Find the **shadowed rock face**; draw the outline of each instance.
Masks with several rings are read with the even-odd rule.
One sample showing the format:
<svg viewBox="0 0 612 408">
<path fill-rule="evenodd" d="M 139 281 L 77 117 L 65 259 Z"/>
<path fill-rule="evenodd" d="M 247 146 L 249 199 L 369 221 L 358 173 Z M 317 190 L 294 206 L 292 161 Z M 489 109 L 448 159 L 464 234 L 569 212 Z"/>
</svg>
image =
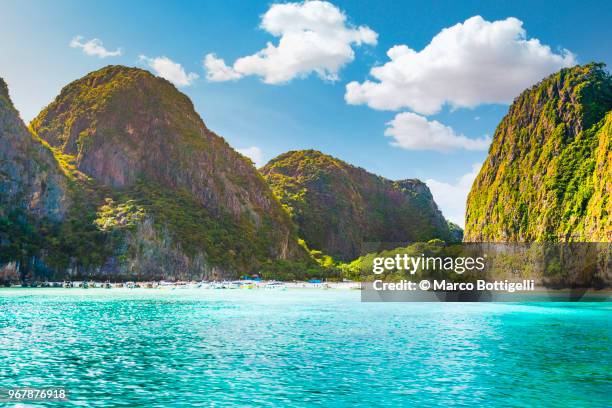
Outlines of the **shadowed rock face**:
<svg viewBox="0 0 612 408">
<path fill-rule="evenodd" d="M 437 238 L 447 240 L 451 239 L 448 225 L 437 207 L 427 186 L 419 180 L 390 181 L 315 150 L 287 152 L 272 160 L 260 170 L 277 196 L 290 213 L 299 228 L 299 234 L 311 248 L 323 251 L 341 260 L 350 260 L 359 256 L 369 243 L 383 243 L 421 241 Z"/>
<path fill-rule="evenodd" d="M 66 179 L 52 153 L 44 144 L 30 133 L 19 116 L 10 99 L 6 83 L 0 77 L 0 217 L 6 216 L 12 211 L 19 210 L 38 218 L 48 218 L 52 220 L 61 220 L 69 207 L 69 200 L 66 194 Z"/>
<path fill-rule="evenodd" d="M 612 134 L 612 80 L 602 64 L 590 64 L 562 70 L 522 93 L 514 102 L 496 130 L 488 157 L 485 161 L 468 197 L 465 234 L 465 241 L 601 241 L 612 242 Z"/>
<path fill-rule="evenodd" d="M 111 236 L 118 229 L 125 235 L 121 257 L 131 259 L 131 265 L 105 267 L 110 270 L 137 271 L 142 278 L 163 277 L 170 273 L 179 278 L 209 276 L 212 270 L 229 277 L 239 273 L 259 271 L 263 263 L 281 260 L 306 260 L 307 254 L 297 241 L 293 224 L 251 162 L 236 152 L 220 137 L 209 130 L 195 111 L 190 100 L 169 82 L 144 70 L 119 66 L 108 66 L 71 83 L 62 89 L 61 94 L 32 121 L 31 128 L 36 135 L 47 142 L 74 163 L 75 171 L 95 185 L 95 197 L 87 199 L 98 208 L 98 223 Z M 160 256 L 162 252 L 173 256 Z"/>
</svg>

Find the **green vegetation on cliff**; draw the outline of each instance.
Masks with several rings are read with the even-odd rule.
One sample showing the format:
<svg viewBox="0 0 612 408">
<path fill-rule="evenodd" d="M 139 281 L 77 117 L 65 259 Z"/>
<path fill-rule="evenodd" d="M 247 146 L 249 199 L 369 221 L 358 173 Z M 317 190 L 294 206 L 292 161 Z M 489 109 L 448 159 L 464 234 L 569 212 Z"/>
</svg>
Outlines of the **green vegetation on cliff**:
<svg viewBox="0 0 612 408">
<path fill-rule="evenodd" d="M 47 272 L 55 267 L 67 267 L 71 257 L 78 255 L 72 250 L 74 241 L 80 241 L 78 246 L 88 254 L 88 259 L 94 256 L 97 242 L 74 232 L 74 221 L 79 210 L 79 201 L 74 199 L 71 194 L 71 186 L 53 152 L 47 144 L 30 133 L 19 116 L 10 99 L 6 84 L 0 78 L 0 272 L 4 264 L 13 263 L 17 266 L 22 278 L 39 271 Z M 39 260 L 43 255 L 47 258 L 48 264 Z M 4 275 L 0 274 L 0 281 L 5 280 Z M 86 214 L 80 213 L 78 217 L 83 218 Z"/>
<path fill-rule="evenodd" d="M 612 148 L 612 78 L 601 64 L 589 64 L 562 70 L 522 93 L 514 102 L 496 130 L 489 153 L 468 197 L 465 236 L 466 241 L 606 241 L 612 241 Z"/>
<path fill-rule="evenodd" d="M 56 198 L 58 203 L 71 202 L 53 219 L 12 203 L 2 208 L 0 225 L 21 232 L 1 241 L 2 257 L 0 265 L 23 259 L 34 260 L 39 267 L 26 269 L 40 277 L 63 276 L 153 279 L 169 278 L 186 279 L 235 277 L 241 274 L 280 269 L 277 264 L 292 265 L 301 269 L 321 269 L 298 241 L 293 224 L 261 176 L 248 160 L 233 150 L 223 139 L 207 129 L 188 98 L 167 81 L 140 69 L 109 65 L 65 86 L 58 97 L 33 120 L 28 132 L 12 107 L 0 106 L 0 115 L 9 113 L 22 125 L 17 138 L 12 127 L 4 130 L 2 142 L 17 140 L 14 144 L 25 146 L 26 135 L 44 149 L 62 187 Z M 34 161 L 30 154 L 6 160 L 12 173 L 18 173 L 20 163 Z M 40 179 L 44 169 L 35 168 L 30 172 L 34 180 Z M 21 179 L 12 184 L 29 185 Z M 10 153 L 12 145 L 0 150 Z"/>
<path fill-rule="evenodd" d="M 323 252 L 339 260 L 352 260 L 368 249 L 368 243 L 393 242 L 397 243 L 419 241 L 439 238 L 448 241 L 452 239 L 449 226 L 438 209 L 427 186 L 418 180 L 391 181 L 314 150 L 287 152 L 272 160 L 260 170 L 275 194 L 298 226 L 298 234 L 311 249 Z"/>
<path fill-rule="evenodd" d="M 13 263 L 20 274 L 10 279 L 34 280 L 38 278 L 64 277 L 71 273 L 78 274 L 80 270 L 95 270 L 105 263 L 113 254 L 113 237 L 103 233 L 93 222 L 96 217 L 95 197 L 100 196 L 89 179 L 76 170 L 70 156 L 61 154 L 31 133 L 22 122 L 5 92 L 0 97 L 0 202 L 0 272 L 6 264 Z M 8 278 L 0 274 L 0 282 Z"/>
</svg>

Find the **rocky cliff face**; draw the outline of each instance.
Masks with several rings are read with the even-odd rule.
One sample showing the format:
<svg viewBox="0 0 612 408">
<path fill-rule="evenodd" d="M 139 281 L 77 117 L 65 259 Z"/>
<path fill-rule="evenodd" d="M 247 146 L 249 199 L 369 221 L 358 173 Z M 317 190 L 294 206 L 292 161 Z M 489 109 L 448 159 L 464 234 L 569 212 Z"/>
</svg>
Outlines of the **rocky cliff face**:
<svg viewBox="0 0 612 408">
<path fill-rule="evenodd" d="M 10 99 L 6 83 L 0 78 L 0 216 L 7 216 L 10 211 L 21 210 L 38 218 L 63 219 L 69 203 L 66 194 L 66 179 L 49 147 L 32 135 L 21 120 Z"/>
<path fill-rule="evenodd" d="M 188 98 L 166 80 L 155 77 L 147 71 L 119 66 L 111 66 L 92 73 L 66 86 L 58 97 L 32 121 L 31 127 L 38 136 L 68 155 L 74 156 L 77 169 L 105 185 L 116 188 L 129 188 L 141 181 L 152 181 L 176 189 L 185 189 L 199 202 L 213 212 L 227 211 L 235 218 L 247 213 L 257 225 L 261 225 L 266 217 L 282 220 L 283 216 L 268 189 L 250 163 L 232 149 L 223 139 L 207 129 Z"/>
<path fill-rule="evenodd" d="M 21 187 L 23 205 L 57 218 L 58 223 L 51 232 L 35 231 L 36 243 L 27 251 L 42 264 L 42 274 L 57 276 L 135 279 L 192 279 L 232 277 L 245 273 L 259 272 L 277 263 L 314 263 L 298 243 L 295 228 L 261 176 L 248 160 L 233 150 L 223 139 L 207 129 L 188 98 L 167 81 L 140 69 L 117 66 L 109 66 L 67 85 L 56 99 L 31 122 L 31 135 L 20 122 L 0 116 L 0 123 L 12 132 L 10 138 L 2 136 L 2 155 L 13 154 L 2 161 L 2 175 L 9 174 L 1 188 L 17 198 L 15 186 Z M 14 140 L 27 139 L 20 144 L 24 154 L 14 155 Z M 73 203 L 69 211 L 64 208 L 65 196 Z M 54 149 L 54 155 L 38 140 L 43 140 Z M 47 154 L 39 161 L 33 151 Z M 52 174 L 53 163 L 62 170 Z"/>
<path fill-rule="evenodd" d="M 465 234 L 465 241 L 612 241 L 612 121 L 612 79 L 601 64 L 590 64 L 561 70 L 522 94 L 517 98 L 496 130 L 489 153 L 468 197 Z"/>
<path fill-rule="evenodd" d="M 41 231 L 49 237 L 53 237 L 53 230 L 64 220 L 71 206 L 71 201 L 69 197 L 67 180 L 49 147 L 31 134 L 20 118 L 10 99 L 6 83 L 0 78 L 0 283 L 18 280 L 25 276 L 25 272 L 35 266 L 38 262 L 35 254 L 45 239 L 41 236 Z"/>
<path fill-rule="evenodd" d="M 447 240 L 451 239 L 448 225 L 437 207 L 427 186 L 419 180 L 390 181 L 315 150 L 287 152 L 272 160 L 260 170 L 277 196 L 298 225 L 300 235 L 310 248 L 323 251 L 341 260 L 350 260 L 360 256 L 366 243 L 422 241 L 437 238 Z"/>
</svg>

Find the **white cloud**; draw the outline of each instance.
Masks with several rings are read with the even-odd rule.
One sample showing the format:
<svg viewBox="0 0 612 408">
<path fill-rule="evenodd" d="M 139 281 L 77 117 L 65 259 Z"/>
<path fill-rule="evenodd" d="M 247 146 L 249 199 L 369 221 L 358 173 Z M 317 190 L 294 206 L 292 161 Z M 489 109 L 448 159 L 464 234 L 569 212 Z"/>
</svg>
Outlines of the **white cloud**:
<svg viewBox="0 0 612 408">
<path fill-rule="evenodd" d="M 179 64 L 164 56 L 161 57 L 149 58 L 143 55 L 139 56 L 140 61 L 145 62 L 150 68 L 154 70 L 157 75 L 168 80 L 178 86 L 189 86 L 200 76 L 195 73 L 186 73 L 185 69 Z"/>
<path fill-rule="evenodd" d="M 236 80 L 240 79 L 242 75 L 226 65 L 223 59 L 217 58 L 216 55 L 211 53 L 206 56 L 203 63 L 206 73 L 206 77 L 208 81 L 215 82 L 220 82 L 225 81 Z"/>
<path fill-rule="evenodd" d="M 465 218 L 465 214 L 467 197 L 474 181 L 480 170 L 481 164 L 477 163 L 472 165 L 472 170 L 458 178 L 455 184 L 446 183 L 431 179 L 426 180 L 426 183 L 430 189 L 436 203 L 446 218 L 464 228 Z"/>
<path fill-rule="evenodd" d="M 264 164 L 263 161 L 263 154 L 262 150 L 258 147 L 254 146 L 250 147 L 240 149 L 236 149 L 238 152 L 245 156 L 249 158 L 254 162 L 255 166 L 259 168 L 260 167 Z"/>
<path fill-rule="evenodd" d="M 366 104 L 374 109 L 391 110 L 406 108 L 425 115 L 436 113 L 446 102 L 453 107 L 472 107 L 485 103 L 510 103 L 521 91 L 561 68 L 576 64 L 576 56 L 566 49 L 556 53 L 537 39 L 528 39 L 522 21 L 512 17 L 490 23 L 479 16 L 475 16 L 439 32 L 423 50 L 417 52 L 405 45 L 397 45 L 387 51 L 390 61 L 385 64 L 371 69 L 370 73 L 374 80 L 367 80 L 363 83 L 353 82 L 347 84 L 345 98 L 349 104 Z"/>
<path fill-rule="evenodd" d="M 73 48 L 81 48 L 86 55 L 92 56 L 96 56 L 100 58 L 114 57 L 122 55 L 122 52 L 120 48 L 118 48 L 114 51 L 108 51 L 103 45 L 102 41 L 96 38 L 83 42 L 84 38 L 81 36 L 75 36 L 71 41 L 69 45 Z"/>
<path fill-rule="evenodd" d="M 366 26 L 355 27 L 348 24 L 346 15 L 334 5 L 328 2 L 315 0 L 296 3 L 273 4 L 262 17 L 260 27 L 272 35 L 279 38 L 277 46 L 268 42 L 266 47 L 254 54 L 237 59 L 232 66 L 226 65 L 225 61 L 212 54 L 206 56 L 204 63 L 209 81 L 220 81 L 235 80 L 244 76 L 253 75 L 261 77 L 264 82 L 270 84 L 279 84 L 287 82 L 297 77 L 304 77 L 313 72 L 327 80 L 336 80 L 340 69 L 354 59 L 353 45 L 369 44 L 376 45 L 378 34 Z"/>
<path fill-rule="evenodd" d="M 404 112 L 396 115 L 394 119 L 387 123 L 387 128 L 384 135 L 394 138 L 392 145 L 409 150 L 433 150 L 446 152 L 458 149 L 462 149 L 474 151 L 486 150 L 491 142 L 490 136 L 477 139 L 472 139 L 467 137 L 462 134 L 457 134 L 452 128 L 434 120 L 430 121 L 426 118 L 417 114 L 410 112 Z"/>
</svg>

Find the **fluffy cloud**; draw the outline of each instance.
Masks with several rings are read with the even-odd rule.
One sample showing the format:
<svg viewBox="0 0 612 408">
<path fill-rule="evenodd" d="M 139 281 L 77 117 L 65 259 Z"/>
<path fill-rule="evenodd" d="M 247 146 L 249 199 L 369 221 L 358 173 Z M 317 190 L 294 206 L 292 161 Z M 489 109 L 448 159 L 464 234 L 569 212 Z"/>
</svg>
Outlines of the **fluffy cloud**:
<svg viewBox="0 0 612 408">
<path fill-rule="evenodd" d="M 426 118 L 417 114 L 409 112 L 404 112 L 396 115 L 394 119 L 387 123 L 387 128 L 384 135 L 394 138 L 391 145 L 410 150 L 433 150 L 445 152 L 460 149 L 470 150 L 475 151 L 487 149 L 491 141 L 490 137 L 485 137 L 477 139 L 471 139 L 461 134 L 457 134 L 452 128 L 434 120 L 430 121 Z"/>
<path fill-rule="evenodd" d="M 336 80 L 340 69 L 346 64 L 354 59 L 353 45 L 369 44 L 374 46 L 377 41 L 377 33 L 365 26 L 354 27 L 348 24 L 346 14 L 329 2 L 315 0 L 298 3 L 273 4 L 262 17 L 260 27 L 272 35 L 279 38 L 277 45 L 269 43 L 261 50 L 254 54 L 237 59 L 232 66 L 228 66 L 224 61 L 213 54 L 208 54 L 204 61 L 208 81 L 222 81 L 235 80 L 244 76 L 253 75 L 260 76 L 265 83 L 278 84 L 287 82 L 297 77 L 303 77 L 313 72 L 328 80 Z"/>
<path fill-rule="evenodd" d="M 166 79 L 171 82 L 180 87 L 183 86 L 190 86 L 199 76 L 195 73 L 186 73 L 185 69 L 179 64 L 164 56 L 153 58 L 149 58 L 143 55 L 139 56 L 140 61 L 146 63 L 149 67 L 155 71 L 156 75 Z"/>
<path fill-rule="evenodd" d="M 81 36 L 75 36 L 71 41 L 69 45 L 73 48 L 81 48 L 86 55 L 92 56 L 96 56 L 100 58 L 114 57 L 122 55 L 122 52 L 120 48 L 118 48 L 114 51 L 108 51 L 103 45 L 102 41 L 96 38 L 83 42 L 84 38 Z"/>
<path fill-rule="evenodd" d="M 445 217 L 463 228 L 465 220 L 466 200 L 472 185 L 481 168 L 481 164 L 476 163 L 472 165 L 472 170 L 462 176 L 453 184 L 442 182 L 432 179 L 425 180 L 430 189 L 435 200 Z"/>
<path fill-rule="evenodd" d="M 206 74 L 207 80 L 214 82 L 218 82 L 234 80 L 240 79 L 242 75 L 226 65 L 222 59 L 216 57 L 216 55 L 211 53 L 206 56 L 203 63 Z"/>
<path fill-rule="evenodd" d="M 425 115 L 436 113 L 446 102 L 453 107 L 472 107 L 484 103 L 508 103 L 523 90 L 553 72 L 576 63 L 575 56 L 566 49 L 556 53 L 537 39 L 528 39 L 522 21 L 512 17 L 504 20 L 489 22 L 478 15 L 439 32 L 424 49 L 418 52 L 405 45 L 397 45 L 388 50 L 387 55 L 391 60 L 384 65 L 372 68 L 370 73 L 374 80 L 367 80 L 363 83 L 353 82 L 347 84 L 345 98 L 349 104 L 366 104 L 374 109 L 391 110 L 406 108 Z"/>
<path fill-rule="evenodd" d="M 264 164 L 263 161 L 263 154 L 262 150 L 258 147 L 254 146 L 245 148 L 239 149 L 237 149 L 238 152 L 245 156 L 249 158 L 254 162 L 255 166 L 259 168 L 260 167 Z"/>
</svg>

